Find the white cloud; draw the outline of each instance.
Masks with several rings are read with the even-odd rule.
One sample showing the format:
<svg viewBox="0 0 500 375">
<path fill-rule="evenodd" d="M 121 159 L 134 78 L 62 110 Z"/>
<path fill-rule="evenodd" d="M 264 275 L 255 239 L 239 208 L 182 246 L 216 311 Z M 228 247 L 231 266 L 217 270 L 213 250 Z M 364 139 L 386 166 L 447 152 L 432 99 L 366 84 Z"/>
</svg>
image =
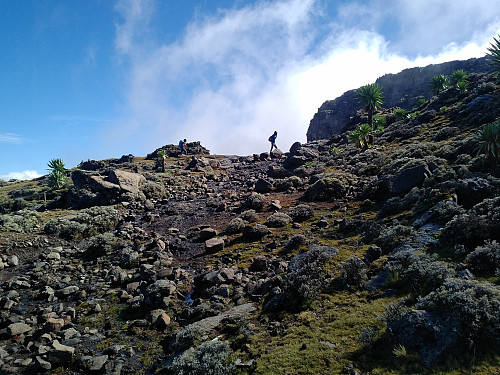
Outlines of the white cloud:
<svg viewBox="0 0 500 375">
<path fill-rule="evenodd" d="M 29 180 L 37 178 L 43 176 L 34 170 L 24 170 L 26 171 L 16 172 L 11 172 L 6 175 L 0 175 L 0 179 L 7 181 L 12 179 L 21 180 Z"/>
<path fill-rule="evenodd" d="M 310 119 L 325 100 L 333 99 L 346 91 L 374 81 L 384 73 L 395 73 L 409 67 L 482 56 L 500 18 L 487 12 L 487 2 L 479 0 L 476 7 L 462 1 L 449 0 L 413 2 L 398 0 L 388 8 L 383 0 L 373 0 L 363 8 L 353 1 L 348 7 L 341 7 L 335 20 L 327 19 L 327 8 L 320 8 L 320 2 L 299 0 L 263 2 L 199 19 L 187 26 L 184 36 L 171 44 L 155 45 L 147 40 L 149 19 L 153 14 L 154 3 L 125 0 L 118 7 L 125 21 L 117 27 L 116 45 L 121 57 L 129 60 L 131 66 L 127 91 L 128 119 L 117 124 L 112 137 L 103 135 L 117 144 L 129 141 L 148 152 L 166 143 L 176 143 L 181 137 L 199 141 L 214 153 L 247 154 L 262 152 L 268 149 L 267 137 L 276 129 L 279 133 L 277 143 L 285 152 L 294 141 L 304 142 Z M 453 32 L 461 27 L 467 31 L 465 36 L 456 39 Z M 447 11 L 454 6 L 468 10 L 468 14 Z M 393 39 L 384 34 L 384 30 L 393 27 Z M 463 18 L 478 18 L 464 25 Z M 366 16 L 366 22 L 360 22 L 360 14 Z M 395 17 L 394 25 L 387 22 Z M 328 25 L 327 31 L 321 21 Z M 445 26 L 436 26 L 441 21 Z M 444 27 L 449 27 L 444 36 Z"/>
<path fill-rule="evenodd" d="M 20 143 L 24 142 L 24 139 L 19 135 L 12 133 L 0 133 L 0 143 Z"/>
</svg>

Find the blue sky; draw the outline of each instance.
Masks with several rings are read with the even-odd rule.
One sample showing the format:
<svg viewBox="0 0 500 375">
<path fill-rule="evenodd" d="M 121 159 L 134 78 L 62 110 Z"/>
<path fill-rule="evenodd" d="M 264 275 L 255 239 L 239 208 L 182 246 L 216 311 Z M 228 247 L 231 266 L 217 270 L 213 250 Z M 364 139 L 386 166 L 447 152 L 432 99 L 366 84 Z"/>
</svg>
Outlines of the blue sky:
<svg viewBox="0 0 500 375">
<path fill-rule="evenodd" d="M 119 157 L 125 154 L 144 156 L 162 145 L 176 143 L 182 138 L 200 142 L 213 153 L 246 155 L 268 151 L 267 138 L 274 130 L 278 131 L 277 145 L 286 152 L 294 141 L 304 142 L 310 119 L 325 100 L 333 99 L 346 91 L 374 81 L 384 73 L 396 73 L 405 68 L 485 55 L 487 46 L 500 32 L 500 2 L 496 0 L 366 0 L 362 1 L 292 0 L 273 1 L 183 0 L 0 0 L 0 161 L 0 179 L 29 178 L 46 173 L 47 161 L 61 157 L 70 169 L 83 160 Z"/>
</svg>

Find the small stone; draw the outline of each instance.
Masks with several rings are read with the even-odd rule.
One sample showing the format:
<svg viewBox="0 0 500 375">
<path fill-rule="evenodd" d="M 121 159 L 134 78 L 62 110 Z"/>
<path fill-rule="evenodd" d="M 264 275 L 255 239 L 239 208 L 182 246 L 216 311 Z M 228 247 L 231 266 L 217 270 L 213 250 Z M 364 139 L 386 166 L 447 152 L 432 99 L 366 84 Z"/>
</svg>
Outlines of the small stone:
<svg viewBox="0 0 500 375">
<path fill-rule="evenodd" d="M 36 356 L 35 360 L 39 367 L 43 369 L 44 370 L 51 370 L 52 366 L 50 362 L 47 361 L 40 356 Z"/>
<path fill-rule="evenodd" d="M 205 249 L 208 254 L 212 254 L 222 250 L 224 249 L 224 239 L 222 238 L 213 238 L 206 241 L 205 242 Z"/>
<path fill-rule="evenodd" d="M 24 323 L 18 322 L 20 323 L 14 323 L 10 324 L 7 328 L 7 333 L 9 337 L 11 337 L 19 335 L 30 331 L 32 327 Z"/>
<path fill-rule="evenodd" d="M 156 324 L 157 329 L 162 330 L 166 329 L 170 324 L 171 319 L 170 318 L 165 312 L 161 314 L 160 314 L 156 320 L 155 324 Z"/>
</svg>

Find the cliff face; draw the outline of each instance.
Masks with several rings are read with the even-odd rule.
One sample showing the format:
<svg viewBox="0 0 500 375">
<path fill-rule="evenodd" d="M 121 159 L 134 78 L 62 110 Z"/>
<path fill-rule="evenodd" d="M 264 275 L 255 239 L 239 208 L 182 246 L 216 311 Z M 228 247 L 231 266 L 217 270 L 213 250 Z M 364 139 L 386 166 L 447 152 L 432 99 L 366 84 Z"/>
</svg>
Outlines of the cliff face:
<svg viewBox="0 0 500 375">
<path fill-rule="evenodd" d="M 471 59 L 463 61 L 455 61 L 421 67 L 406 69 L 396 74 L 387 74 L 377 79 L 376 83 L 382 87 L 384 94 L 384 108 L 398 107 L 408 110 L 412 109 L 420 97 L 428 99 L 432 97 L 430 82 L 433 76 L 440 74 L 449 75 L 455 70 L 462 69 L 470 74 L 488 72 L 491 68 L 486 57 L 476 59 Z M 323 103 L 311 121 L 307 133 L 307 141 L 331 138 L 334 135 L 342 133 L 348 124 L 351 117 L 360 109 L 356 96 L 356 90 L 350 90 L 334 100 L 329 100 Z"/>
</svg>

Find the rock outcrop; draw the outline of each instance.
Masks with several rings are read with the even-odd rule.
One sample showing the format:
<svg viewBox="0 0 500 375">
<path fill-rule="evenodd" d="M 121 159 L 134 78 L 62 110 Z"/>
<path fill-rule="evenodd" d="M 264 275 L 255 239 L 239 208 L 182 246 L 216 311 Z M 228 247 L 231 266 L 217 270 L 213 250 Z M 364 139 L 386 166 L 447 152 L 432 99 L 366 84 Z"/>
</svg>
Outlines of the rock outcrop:
<svg viewBox="0 0 500 375">
<path fill-rule="evenodd" d="M 429 84 L 432 77 L 439 74 L 448 75 L 458 69 L 462 69 L 469 73 L 485 73 L 491 71 L 487 58 L 483 58 L 455 61 L 421 67 L 406 69 L 396 74 L 387 74 L 377 79 L 376 83 L 382 87 L 384 94 L 384 108 L 399 107 L 410 111 L 416 104 L 419 98 L 429 99 L 433 95 Z M 336 99 L 325 101 L 311 120 L 307 133 L 307 140 L 312 141 L 322 139 L 327 139 L 337 134 L 341 134 L 348 126 L 353 117 L 360 108 L 356 95 L 356 90 L 349 90 Z"/>
</svg>

